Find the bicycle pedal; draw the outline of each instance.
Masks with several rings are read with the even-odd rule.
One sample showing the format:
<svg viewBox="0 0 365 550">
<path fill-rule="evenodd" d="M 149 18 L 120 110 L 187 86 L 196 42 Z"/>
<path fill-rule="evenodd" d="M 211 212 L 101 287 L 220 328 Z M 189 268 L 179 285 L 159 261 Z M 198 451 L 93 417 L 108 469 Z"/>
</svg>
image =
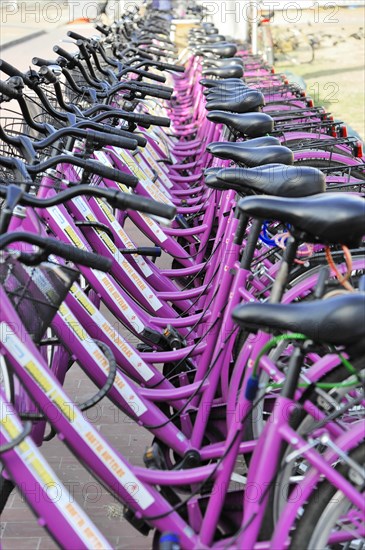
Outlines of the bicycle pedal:
<svg viewBox="0 0 365 550">
<path fill-rule="evenodd" d="M 190 229 L 191 227 L 191 225 L 188 220 L 184 215 L 180 214 L 178 214 L 175 219 L 179 226 L 183 229 Z"/>
<path fill-rule="evenodd" d="M 125 507 L 123 511 L 123 516 L 135 529 L 139 531 L 142 535 L 147 536 L 151 530 L 151 528 L 143 519 L 137 518 L 135 513 L 130 509 L 126 507 Z"/>
<path fill-rule="evenodd" d="M 167 325 L 167 326 L 163 333 L 164 336 L 168 342 L 171 349 L 172 350 L 177 350 L 186 347 L 186 342 L 172 325 Z"/>
<path fill-rule="evenodd" d="M 144 353 L 150 353 L 154 350 L 153 349 L 152 347 L 148 345 L 143 343 L 138 343 L 136 347 L 139 352 Z"/>
<path fill-rule="evenodd" d="M 167 469 L 167 465 L 160 449 L 157 443 L 154 444 L 147 448 L 144 454 L 143 459 L 146 467 L 150 469 L 165 470 Z"/>
</svg>

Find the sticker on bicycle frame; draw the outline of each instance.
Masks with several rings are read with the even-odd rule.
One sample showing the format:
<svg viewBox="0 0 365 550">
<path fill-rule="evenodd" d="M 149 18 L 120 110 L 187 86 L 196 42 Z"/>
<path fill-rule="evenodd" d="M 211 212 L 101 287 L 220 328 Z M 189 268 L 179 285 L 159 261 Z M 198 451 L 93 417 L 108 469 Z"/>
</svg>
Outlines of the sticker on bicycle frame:
<svg viewBox="0 0 365 550">
<path fill-rule="evenodd" d="M 97 150 L 93 152 L 94 157 L 102 164 L 110 168 L 114 168 L 113 164 L 112 163 L 107 156 L 103 151 L 97 151 Z"/>
<path fill-rule="evenodd" d="M 112 449 L 101 440 L 97 431 L 90 429 L 87 433 L 83 433 L 84 439 L 87 444 L 102 461 L 105 467 L 117 478 L 119 482 L 123 482 L 124 489 L 129 492 L 129 498 L 133 499 L 143 511 L 151 506 L 155 501 L 153 497 L 127 466 L 117 456 Z"/>
<path fill-rule="evenodd" d="M 173 205 L 172 201 L 163 193 L 159 190 L 157 186 L 151 182 L 144 181 L 140 181 L 140 183 L 145 190 L 147 191 L 150 196 L 150 197 L 159 202 L 170 205 Z"/>
<path fill-rule="evenodd" d="M 150 303 L 155 312 L 162 308 L 162 304 L 154 293 L 152 289 L 147 286 L 134 268 L 129 263 L 125 258 L 121 258 L 117 248 L 105 232 L 96 229 L 100 238 L 105 245 L 136 288 L 142 295 L 147 302 Z M 75 246 L 81 249 L 87 249 L 73 229 L 68 223 L 66 218 L 57 209 L 56 214 L 59 225 Z M 86 218 L 90 221 L 96 221 L 96 218 L 87 204 L 85 204 L 82 198 L 75 198 L 74 203 L 79 209 L 81 208 L 87 213 Z M 126 316 L 133 310 L 123 302 L 123 306 Z M 138 327 L 138 320 L 136 323 L 136 317 L 133 313 L 130 317 L 133 321 L 132 326 Z M 141 328 L 137 329 L 139 334 L 144 330 L 141 322 Z M 53 207 L 49 209 L 51 214 L 54 215 L 53 211 Z"/>
<path fill-rule="evenodd" d="M 74 284 L 70 291 L 73 296 L 83 308 L 87 311 L 101 331 L 109 337 L 122 354 L 128 361 L 128 362 L 145 381 L 149 380 L 154 376 L 153 372 L 123 337 L 122 335 L 118 333 L 92 303 L 78 286 Z"/>
<path fill-rule="evenodd" d="M 45 491 L 45 496 L 61 513 L 85 544 L 87 548 L 91 548 L 97 550 L 102 550 L 109 547 L 107 541 L 96 531 L 94 526 L 91 521 L 75 501 L 73 503 L 73 498 L 53 471 L 30 438 L 25 438 L 14 450 L 21 459 L 24 465 L 29 471 L 35 480 L 39 485 L 39 498 L 42 490 Z M 0 421 L 1 425 L 8 435 L 10 440 L 15 438 L 22 433 L 22 426 L 14 414 L 11 415 L 7 414 L 5 419 L 2 415 Z M 22 488 L 26 493 L 27 487 L 24 482 Z M 1 412 L 5 409 L 1 403 Z M 32 482 L 32 491 L 34 491 L 34 482 Z"/>
<path fill-rule="evenodd" d="M 68 414 L 68 418 L 79 435 L 89 447 L 100 459 L 102 463 L 109 471 L 119 483 L 123 484 L 124 489 L 129 493 L 129 498 L 131 498 L 144 510 L 150 506 L 154 501 L 153 497 L 141 483 L 129 468 L 116 454 L 110 446 L 106 442 L 102 440 L 100 435 L 89 423 L 75 406 L 72 406 L 72 414 Z M 7 323 L 1 321 L 0 326 L 0 334 L 7 336 L 2 341 L 3 346 L 43 389 L 46 387 L 52 389 L 51 393 L 48 397 L 54 405 L 60 408 L 55 401 L 56 397 L 71 409 L 71 403 L 67 402 L 67 397 L 63 390 L 55 387 L 55 382 L 53 378 L 15 334 Z"/>
<path fill-rule="evenodd" d="M 143 171 L 150 180 L 154 180 L 153 179 L 155 175 L 154 173 L 145 161 L 144 161 L 140 152 L 139 152 L 134 155 L 134 157 L 135 159 L 141 167 L 142 167 Z"/>
<path fill-rule="evenodd" d="M 51 207 L 47 209 L 53 220 L 58 223 L 58 228 L 62 230 L 63 232 L 74 245 L 78 248 L 82 250 L 88 250 L 85 244 L 69 223 L 67 219 L 59 209 L 56 205 L 55 207 Z"/>
<path fill-rule="evenodd" d="M 95 229 L 99 237 L 110 252 L 120 267 L 124 272 L 135 287 L 142 295 L 147 302 L 151 305 L 154 311 L 158 311 L 162 307 L 162 303 L 158 299 L 154 292 L 143 280 L 133 266 L 129 263 L 127 259 L 122 256 L 108 235 L 102 230 Z M 80 196 L 73 201 L 79 211 L 83 213 L 84 217 L 91 222 L 96 222 L 97 220 L 94 214 L 90 208 Z"/>
<path fill-rule="evenodd" d="M 54 221 L 58 223 L 59 227 L 63 229 L 69 225 L 69 223 L 65 217 L 60 210 L 58 206 L 48 207 L 47 211 L 52 217 Z"/>
<path fill-rule="evenodd" d="M 88 335 L 82 330 L 78 321 L 69 308 L 63 303 L 58 313 L 63 320 L 63 321 L 74 333 L 78 338 L 85 351 L 93 358 L 105 375 L 109 375 L 109 362 L 96 343 L 88 337 Z M 117 372 L 114 383 L 114 387 L 136 416 L 139 417 L 143 415 L 147 410 L 145 405 L 135 393 L 129 384 L 120 373 Z"/>
<path fill-rule="evenodd" d="M 85 200 L 81 197 L 78 197 L 72 200 L 74 204 L 87 221 L 92 222 L 98 222 L 96 217 Z M 117 248 L 113 242 L 107 234 L 102 229 L 94 228 L 94 230 L 103 243 L 114 257 L 117 262 L 119 262 L 119 253 Z"/>
<path fill-rule="evenodd" d="M 77 206 L 77 207 L 81 214 L 85 215 L 86 216 L 93 213 L 92 212 L 87 202 L 83 197 L 79 196 L 72 199 L 72 203 Z"/>
<path fill-rule="evenodd" d="M 144 325 L 137 315 L 121 295 L 119 290 L 113 283 L 109 277 L 102 273 L 94 270 L 92 270 L 95 276 L 103 286 L 107 290 L 109 294 L 115 301 L 121 311 L 128 322 L 138 334 L 142 333 L 144 329 Z"/>
<path fill-rule="evenodd" d="M 152 183 L 157 187 L 160 193 L 161 193 L 171 201 L 172 199 L 171 195 L 166 187 L 161 184 L 158 178 L 155 178 L 153 173 L 154 172 L 150 171 L 151 173 L 146 180 L 147 182 Z M 141 168 L 146 174 L 149 170 L 149 168 L 147 164 L 141 155 L 138 152 L 138 154 L 134 156 Z"/>
<path fill-rule="evenodd" d="M 159 241 L 161 243 L 165 242 L 167 239 L 167 237 L 162 230 L 159 225 L 150 218 L 144 214 L 140 213 L 137 214 L 144 220 L 144 222 L 147 224 L 154 235 Z"/>
<path fill-rule="evenodd" d="M 162 303 L 158 299 L 154 293 L 154 291 L 145 284 L 142 279 L 137 272 L 126 259 L 119 261 L 120 266 L 143 296 L 146 300 L 152 307 L 154 311 L 158 311 L 162 307 Z"/>
<path fill-rule="evenodd" d="M 0 325 L 1 343 L 11 355 L 28 373 L 37 383 L 57 408 L 68 420 L 73 421 L 73 408 L 70 403 L 66 400 L 66 395 L 58 388 L 54 386 L 54 382 L 37 358 L 34 356 L 6 323 L 2 322 Z"/>
<path fill-rule="evenodd" d="M 135 160 L 133 155 L 131 155 L 128 151 L 121 149 L 117 147 L 114 147 L 114 149 L 118 154 L 125 164 L 135 177 L 137 177 L 140 181 L 146 179 L 146 174 L 144 174 L 142 170 L 139 167 Z"/>
<path fill-rule="evenodd" d="M 103 200 L 97 199 L 98 204 L 101 209 L 110 222 L 111 226 L 114 230 L 119 236 L 123 242 L 124 247 L 128 249 L 135 249 L 136 245 L 132 242 L 127 234 L 116 219 L 113 214 L 109 209 L 107 204 Z M 137 254 L 133 254 L 133 260 L 137 263 L 143 274 L 147 278 L 153 274 L 152 270 L 149 267 L 143 257 Z"/>
<path fill-rule="evenodd" d="M 144 169 L 145 164 L 140 154 L 132 155 L 127 151 L 120 150 L 120 156 L 133 175 L 138 178 L 139 182 L 148 192 L 153 199 L 157 201 L 163 202 L 168 204 L 172 204 L 166 191 L 157 179 L 154 183 L 153 181 L 154 175 L 152 172 L 152 177 L 147 175 Z"/>
<path fill-rule="evenodd" d="M 161 168 L 154 158 L 152 153 L 153 149 L 151 145 L 147 143 L 147 145 L 143 152 L 143 156 L 149 164 L 154 172 L 156 173 L 164 185 L 169 189 L 170 189 L 174 186 L 166 174 Z"/>
</svg>

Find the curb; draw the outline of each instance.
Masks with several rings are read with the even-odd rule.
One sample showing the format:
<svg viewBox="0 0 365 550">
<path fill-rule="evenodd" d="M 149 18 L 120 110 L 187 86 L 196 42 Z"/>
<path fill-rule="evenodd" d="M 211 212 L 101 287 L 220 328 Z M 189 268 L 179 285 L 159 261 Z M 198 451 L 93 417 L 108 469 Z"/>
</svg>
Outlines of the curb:
<svg viewBox="0 0 365 550">
<path fill-rule="evenodd" d="M 47 31 L 43 30 L 42 31 L 38 31 L 20 38 L 10 41 L 2 45 L 1 46 L 2 51 L 14 46 L 18 45 L 27 41 L 41 36 L 47 34 Z"/>
</svg>

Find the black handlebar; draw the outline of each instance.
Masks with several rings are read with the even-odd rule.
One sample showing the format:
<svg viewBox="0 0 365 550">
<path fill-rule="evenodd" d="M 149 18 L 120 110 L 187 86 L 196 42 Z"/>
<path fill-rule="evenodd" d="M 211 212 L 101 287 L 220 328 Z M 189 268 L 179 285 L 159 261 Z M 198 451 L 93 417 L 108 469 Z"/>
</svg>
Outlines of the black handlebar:
<svg viewBox="0 0 365 550">
<path fill-rule="evenodd" d="M 19 205 L 41 208 L 48 208 L 62 204 L 78 196 L 84 195 L 107 199 L 110 205 L 121 210 L 125 210 L 130 209 L 172 220 L 176 213 L 176 208 L 147 198 L 136 195 L 123 193 L 117 190 L 85 185 L 78 185 L 77 187 L 73 187 L 60 192 L 58 194 L 46 199 L 41 199 L 24 192 L 18 202 Z M 0 197 L 6 197 L 10 187 L 16 187 L 12 185 L 8 186 L 0 185 Z"/>
<path fill-rule="evenodd" d="M 21 77 L 26 85 L 31 88 L 33 87 L 33 83 L 31 79 L 25 74 L 7 62 L 3 60 L 0 60 L 0 71 L 4 72 L 6 74 L 11 77 L 16 76 Z"/>
<path fill-rule="evenodd" d="M 119 209 L 125 210 L 129 209 L 164 218 L 171 220 L 174 219 L 176 212 L 176 208 L 173 206 L 167 205 L 141 196 L 125 194 L 121 193 L 114 198 L 114 206 Z M 113 201 L 108 200 L 113 206 Z"/>
<path fill-rule="evenodd" d="M 39 75 L 46 79 L 48 83 L 52 84 L 56 84 L 58 82 L 58 78 L 57 77 L 51 69 L 47 66 L 43 65 L 38 72 Z"/>
<path fill-rule="evenodd" d="M 109 37 L 109 31 L 104 28 L 100 25 L 96 25 L 95 27 L 97 31 L 98 31 L 102 34 L 107 37 L 108 35 Z"/>
<path fill-rule="evenodd" d="M 90 39 L 83 36 L 73 31 L 68 31 L 66 35 L 73 39 L 77 41 L 77 40 L 81 40 L 89 43 Z"/>
<path fill-rule="evenodd" d="M 56 44 L 53 48 L 53 51 L 58 55 L 64 58 L 71 63 L 77 61 L 75 58 L 74 54 L 71 54 L 59 46 L 57 45 Z"/>
<path fill-rule="evenodd" d="M 2 81 L 0 81 L 0 93 L 6 96 L 10 99 L 16 99 L 20 97 L 22 95 L 20 91 L 13 87 L 9 84 Z"/>
<path fill-rule="evenodd" d="M 46 60 L 37 56 L 37 57 L 32 58 L 32 64 L 39 67 L 47 66 L 58 65 L 57 60 Z"/>
<path fill-rule="evenodd" d="M 135 188 L 138 183 L 138 179 L 134 176 L 128 174 L 117 169 L 105 166 L 93 160 L 82 160 L 83 165 L 81 167 L 86 171 L 97 175 L 110 181 L 122 183 L 130 187 Z"/>
<path fill-rule="evenodd" d="M 61 257 L 68 261 L 105 272 L 109 271 L 113 262 L 110 258 L 105 258 L 95 253 L 79 249 L 55 239 L 43 237 L 34 234 L 23 232 L 14 232 L 0 237 L 0 249 L 2 249 L 14 242 L 25 242 L 39 247 L 48 255 L 53 254 Z M 27 255 L 24 253 L 24 260 Z M 22 253 L 20 256 L 20 261 L 22 258 Z"/>
<path fill-rule="evenodd" d="M 107 134 L 103 132 L 92 130 L 82 130 L 80 131 L 85 132 L 85 136 L 89 141 L 93 141 L 104 146 L 114 146 L 130 150 L 134 150 L 138 147 L 138 143 L 136 139 L 131 139 L 117 135 L 118 131 L 116 128 L 116 133 Z M 70 127 L 70 134 L 74 130 Z"/>
</svg>

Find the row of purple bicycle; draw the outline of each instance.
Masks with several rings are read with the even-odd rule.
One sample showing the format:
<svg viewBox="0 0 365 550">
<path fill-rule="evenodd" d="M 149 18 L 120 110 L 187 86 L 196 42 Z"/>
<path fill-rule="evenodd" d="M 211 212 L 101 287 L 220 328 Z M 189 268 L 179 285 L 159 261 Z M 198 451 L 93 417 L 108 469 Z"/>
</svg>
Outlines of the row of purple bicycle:
<svg viewBox="0 0 365 550">
<path fill-rule="evenodd" d="M 96 525 L 73 498 L 41 453 L 55 435 L 124 508 L 124 516 L 146 539 L 146 546 L 161 550 L 244 549 L 359 549 L 364 547 L 364 354 L 365 350 L 364 159 L 359 138 L 348 137 L 346 127 L 246 48 L 226 38 L 205 18 L 191 29 L 186 49 L 179 52 L 171 38 L 173 12 L 159 11 L 146 1 L 142 9 L 131 6 L 113 26 L 96 25 L 97 35 L 86 37 L 69 30 L 69 49 L 54 46 L 55 59 L 32 58 L 34 68 L 25 73 L 0 59 L 0 396 L 1 400 L 0 475 L 1 512 L 15 487 L 22 493 L 39 523 L 62 549 L 112 549 L 106 521 Z M 84 413 L 107 398 L 135 424 L 151 433 L 151 443 L 143 455 L 144 468 L 127 461 L 122 444 L 113 446 Z M 94 396 L 76 404 L 62 386 L 77 364 L 98 389 Z"/>
</svg>

